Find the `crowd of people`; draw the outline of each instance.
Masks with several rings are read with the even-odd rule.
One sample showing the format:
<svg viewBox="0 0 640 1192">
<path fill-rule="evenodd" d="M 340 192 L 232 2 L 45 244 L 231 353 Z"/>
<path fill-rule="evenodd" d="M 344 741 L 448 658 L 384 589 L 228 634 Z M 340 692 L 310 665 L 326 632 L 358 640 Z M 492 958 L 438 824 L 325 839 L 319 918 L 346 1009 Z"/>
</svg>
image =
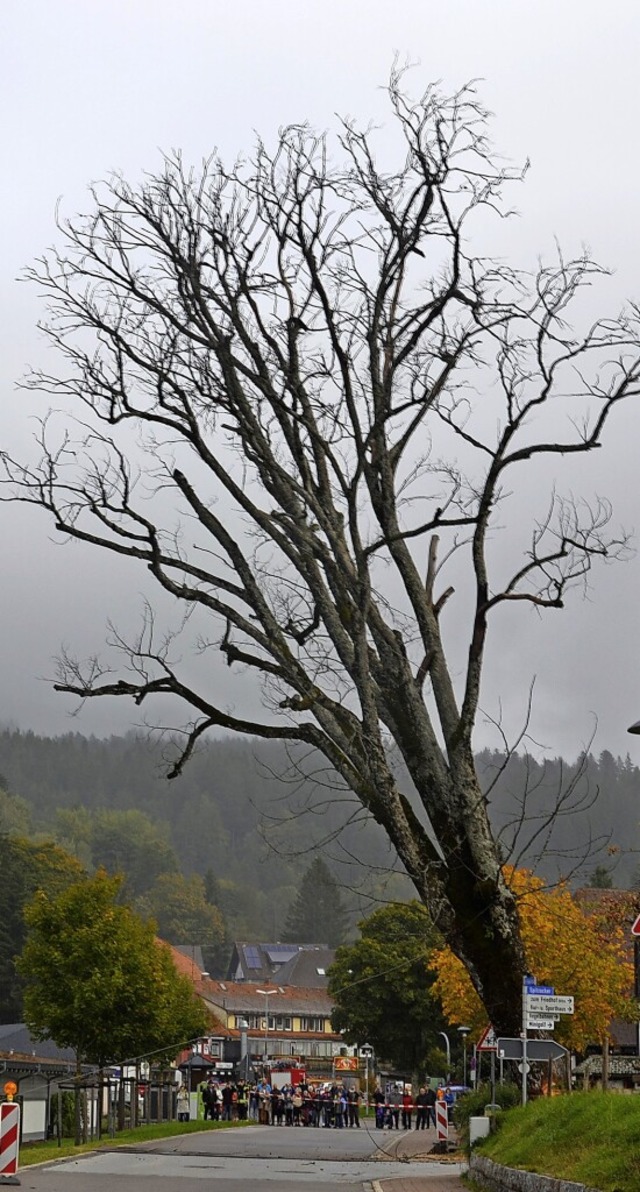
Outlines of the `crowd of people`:
<svg viewBox="0 0 640 1192">
<path fill-rule="evenodd" d="M 258 1123 L 287 1127 L 360 1128 L 360 1113 L 364 1097 L 358 1088 L 342 1083 L 272 1085 L 267 1079 L 252 1083 L 241 1081 L 219 1081 L 213 1077 L 199 1085 L 205 1120 L 220 1121 L 252 1120 Z M 436 1125 L 436 1103 L 438 1099 L 444 1100 L 450 1113 L 454 1098 L 449 1085 L 436 1090 L 426 1085 L 420 1086 L 417 1095 L 398 1089 L 385 1090 L 378 1084 L 371 1098 L 375 1113 L 375 1126 L 379 1129 L 423 1130 Z M 183 1086 L 178 1092 L 178 1117 L 188 1120 L 188 1094 Z"/>
<path fill-rule="evenodd" d="M 415 1109 L 415 1130 L 424 1130 L 431 1125 L 436 1126 L 436 1103 L 438 1099 L 444 1100 L 447 1105 L 449 1113 L 454 1101 L 454 1096 L 449 1086 L 439 1088 L 437 1092 L 430 1086 L 422 1085 L 415 1097 L 410 1091 L 402 1091 L 390 1096 L 377 1086 L 373 1095 L 375 1110 L 376 1127 L 380 1129 L 384 1128 L 409 1130 L 413 1129 L 413 1114 Z"/>
<path fill-rule="evenodd" d="M 336 1084 L 313 1087 L 306 1084 L 274 1086 L 265 1080 L 251 1084 L 211 1079 L 200 1086 L 205 1119 L 228 1121 L 249 1119 L 264 1124 L 283 1126 L 322 1126 L 340 1128 L 359 1127 L 362 1096 L 358 1089 Z"/>
</svg>

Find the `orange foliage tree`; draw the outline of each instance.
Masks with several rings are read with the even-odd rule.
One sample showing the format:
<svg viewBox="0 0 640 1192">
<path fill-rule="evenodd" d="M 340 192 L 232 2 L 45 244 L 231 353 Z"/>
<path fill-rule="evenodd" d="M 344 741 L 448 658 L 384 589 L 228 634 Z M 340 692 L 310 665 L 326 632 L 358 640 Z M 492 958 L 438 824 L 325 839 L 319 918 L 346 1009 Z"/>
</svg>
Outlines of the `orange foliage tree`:
<svg viewBox="0 0 640 1192">
<path fill-rule="evenodd" d="M 601 1040 L 606 1036 L 612 1018 L 630 1019 L 637 1014 L 637 1004 L 633 996 L 633 967 L 628 952 L 628 938 L 622 918 L 596 906 L 585 913 L 564 884 L 549 889 L 541 879 L 524 869 L 505 868 L 505 876 L 518 900 L 522 934 L 527 964 L 539 983 L 554 985 L 557 994 L 575 996 L 575 1014 L 560 1017 L 553 1036 L 570 1049 L 581 1050 L 587 1043 Z M 445 1014 L 451 1023 L 466 1023 L 479 1033 L 487 1024 L 486 1013 L 463 966 L 446 946 L 434 954 L 430 966 L 437 972 L 433 991 L 441 1000 Z"/>
</svg>

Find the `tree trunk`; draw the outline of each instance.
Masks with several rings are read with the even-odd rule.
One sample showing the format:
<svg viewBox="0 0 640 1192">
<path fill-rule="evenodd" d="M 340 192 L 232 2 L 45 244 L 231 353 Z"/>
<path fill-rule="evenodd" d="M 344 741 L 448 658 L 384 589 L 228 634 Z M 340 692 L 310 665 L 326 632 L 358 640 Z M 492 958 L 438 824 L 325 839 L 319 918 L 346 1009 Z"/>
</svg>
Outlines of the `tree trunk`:
<svg viewBox="0 0 640 1192">
<path fill-rule="evenodd" d="M 498 1035 L 517 1037 L 521 1031 L 523 978 L 526 968 L 516 899 L 506 883 L 497 855 L 486 811 L 486 804 L 470 756 L 441 782 L 417 789 L 437 836 L 444 857 L 436 861 L 425 830 L 415 816 L 410 820 L 411 844 L 407 848 L 406 835 L 389 816 L 385 825 L 418 892 L 447 943 L 464 965 Z M 410 767 L 414 780 L 420 776 L 420 764 Z"/>
</svg>

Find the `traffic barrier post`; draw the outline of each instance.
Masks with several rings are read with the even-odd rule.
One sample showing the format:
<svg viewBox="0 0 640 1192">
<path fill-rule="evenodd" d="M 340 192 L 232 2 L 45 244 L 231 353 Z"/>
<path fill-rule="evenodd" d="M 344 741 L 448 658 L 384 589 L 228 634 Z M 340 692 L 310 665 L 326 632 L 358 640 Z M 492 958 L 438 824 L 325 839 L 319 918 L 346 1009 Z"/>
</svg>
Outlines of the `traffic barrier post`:
<svg viewBox="0 0 640 1192">
<path fill-rule="evenodd" d="M 447 1142 L 449 1133 L 448 1118 L 448 1107 L 445 1100 L 441 1099 L 436 1102 L 435 1111 L 436 1109 L 436 1122 L 437 1140 L 440 1142 Z"/>
<path fill-rule="evenodd" d="M 0 1186 L 11 1185 L 20 1185 L 20 1181 L 17 1175 L 18 1168 L 19 1148 L 20 1105 L 12 1101 L 7 1101 L 0 1104 Z"/>
</svg>

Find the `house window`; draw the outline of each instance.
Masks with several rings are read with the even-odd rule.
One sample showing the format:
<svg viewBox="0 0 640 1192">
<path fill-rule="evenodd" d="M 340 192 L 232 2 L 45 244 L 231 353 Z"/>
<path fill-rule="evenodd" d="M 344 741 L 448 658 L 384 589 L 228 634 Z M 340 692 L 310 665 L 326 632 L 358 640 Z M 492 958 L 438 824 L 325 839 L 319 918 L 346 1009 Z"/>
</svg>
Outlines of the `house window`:
<svg viewBox="0 0 640 1192">
<path fill-rule="evenodd" d="M 264 1029 L 264 1019 L 258 1014 L 242 1011 L 235 1012 L 235 1029 L 243 1029 L 240 1024 L 244 1021 L 248 1029 Z"/>
<path fill-rule="evenodd" d="M 313 1032 L 324 1032 L 324 1019 L 321 1017 L 308 1017 L 310 1018 L 301 1019 L 301 1030 L 307 1030 Z"/>
<path fill-rule="evenodd" d="M 284 1017 L 284 1029 L 288 1031 L 292 1030 L 292 1017 Z"/>
</svg>

